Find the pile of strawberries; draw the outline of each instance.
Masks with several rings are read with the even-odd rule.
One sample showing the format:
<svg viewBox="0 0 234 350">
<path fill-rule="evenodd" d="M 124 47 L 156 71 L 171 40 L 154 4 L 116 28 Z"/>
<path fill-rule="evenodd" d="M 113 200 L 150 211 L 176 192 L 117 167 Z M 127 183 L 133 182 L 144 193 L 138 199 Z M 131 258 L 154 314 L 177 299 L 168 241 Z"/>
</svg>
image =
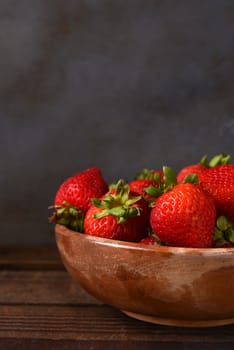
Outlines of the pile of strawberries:
<svg viewBox="0 0 234 350">
<path fill-rule="evenodd" d="M 145 169 L 133 179 L 127 182 L 121 179 L 115 183 L 108 185 L 104 178 L 100 169 L 96 167 L 86 169 L 70 177 L 63 182 L 57 191 L 53 207 L 54 212 L 49 221 L 61 224 L 77 232 L 111 239 L 148 244 L 200 248 L 223 247 L 234 247 L 234 164 L 230 164 L 230 156 L 221 154 L 214 157 L 208 163 L 207 156 L 203 157 L 200 163 L 186 166 L 177 174 L 169 167 L 165 166 L 160 170 L 153 170 Z"/>
</svg>

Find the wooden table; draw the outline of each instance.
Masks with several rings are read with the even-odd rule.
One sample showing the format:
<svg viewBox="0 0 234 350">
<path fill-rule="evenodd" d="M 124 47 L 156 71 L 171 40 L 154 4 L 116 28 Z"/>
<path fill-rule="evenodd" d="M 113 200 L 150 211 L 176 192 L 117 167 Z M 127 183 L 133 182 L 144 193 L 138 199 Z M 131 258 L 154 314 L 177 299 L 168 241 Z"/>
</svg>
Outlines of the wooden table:
<svg viewBox="0 0 234 350">
<path fill-rule="evenodd" d="M 121 349 L 125 350 L 138 349 L 150 350 L 193 349 L 219 350 L 234 349 L 234 324 L 215 328 L 184 328 L 155 325 L 133 319 L 123 314 L 118 310 L 102 303 L 87 294 L 73 281 L 63 267 L 55 247 L 45 248 L 22 248 L 6 247 L 0 249 L 0 349 L 8 350 L 19 349 L 41 349 L 45 350 L 50 349 L 63 350 L 84 349 L 94 350 L 105 349 Z"/>
</svg>

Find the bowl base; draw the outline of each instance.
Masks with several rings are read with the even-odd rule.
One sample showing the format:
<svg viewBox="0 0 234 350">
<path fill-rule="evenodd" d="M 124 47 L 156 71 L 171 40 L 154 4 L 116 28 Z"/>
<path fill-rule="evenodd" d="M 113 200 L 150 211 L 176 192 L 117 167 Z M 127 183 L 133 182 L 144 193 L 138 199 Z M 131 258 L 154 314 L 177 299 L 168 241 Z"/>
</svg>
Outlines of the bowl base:
<svg viewBox="0 0 234 350">
<path fill-rule="evenodd" d="M 204 320 L 190 320 L 170 319 L 157 317 L 146 315 L 136 313 L 124 310 L 120 310 L 126 315 L 139 320 L 151 323 L 165 325 L 169 326 L 188 327 L 214 327 L 226 325 L 230 324 L 234 324 L 234 318 L 226 319 Z"/>
</svg>

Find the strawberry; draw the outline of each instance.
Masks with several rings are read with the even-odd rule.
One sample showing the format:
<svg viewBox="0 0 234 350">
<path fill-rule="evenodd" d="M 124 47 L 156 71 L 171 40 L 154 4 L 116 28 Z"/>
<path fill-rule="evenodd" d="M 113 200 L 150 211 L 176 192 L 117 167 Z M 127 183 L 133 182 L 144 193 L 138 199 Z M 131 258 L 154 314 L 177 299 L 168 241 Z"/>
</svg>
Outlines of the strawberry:
<svg viewBox="0 0 234 350">
<path fill-rule="evenodd" d="M 208 168 L 212 168 L 217 166 L 219 165 L 228 164 L 230 160 L 230 155 L 221 154 L 217 154 L 219 155 L 214 156 L 209 162 L 206 155 L 202 157 L 202 158 L 198 164 L 195 164 L 189 165 L 181 169 L 177 175 L 177 177 L 178 183 L 182 183 L 186 176 L 190 174 L 197 174 L 198 178 L 202 172 Z"/>
<path fill-rule="evenodd" d="M 141 172 L 136 175 L 134 179 L 129 184 L 131 192 L 135 193 L 136 194 L 142 195 L 145 200 L 150 203 L 154 198 L 145 192 L 145 189 L 149 187 L 149 186 L 158 187 L 160 182 L 163 178 L 163 171 L 159 170 L 150 170 L 146 168 L 144 168 Z"/>
<path fill-rule="evenodd" d="M 83 222 L 84 216 L 87 211 L 91 205 L 91 198 L 96 197 L 98 198 L 108 191 L 108 186 L 105 180 L 103 179 L 102 174 L 100 169 L 96 167 L 92 167 L 80 172 L 75 174 L 64 181 L 60 186 L 56 194 L 54 202 L 54 207 L 56 210 L 50 219 L 51 222 L 55 222 L 61 224 L 78 231 L 83 231 Z"/>
<path fill-rule="evenodd" d="M 134 180 L 129 183 L 130 189 L 131 192 L 135 194 L 142 195 L 142 196 L 146 201 L 150 202 L 155 199 L 144 191 L 144 190 L 150 186 L 158 187 L 158 182 L 154 181 L 155 180 L 141 179 L 138 179 Z"/>
<path fill-rule="evenodd" d="M 213 168 L 207 169 L 199 176 L 200 182 L 200 186 L 212 196 L 216 206 L 218 215 L 225 215 L 230 220 L 234 222 L 234 164 L 228 164 L 224 165 L 221 165 Z"/>
<path fill-rule="evenodd" d="M 139 243 L 145 244 L 148 245 L 158 245 L 154 239 L 155 238 L 148 236 L 150 237 L 146 237 L 142 239 Z"/>
<path fill-rule="evenodd" d="M 149 224 L 149 209 L 146 202 L 142 198 L 141 196 L 133 196 L 130 191 L 129 185 L 125 184 L 123 180 L 119 180 L 116 186 L 113 186 L 110 191 L 101 198 L 92 200 L 93 205 L 90 207 L 85 216 L 84 223 L 84 230 L 86 234 L 123 241 L 137 242 L 147 235 Z"/>
<path fill-rule="evenodd" d="M 145 237 L 141 240 L 140 241 L 139 243 L 142 243 L 148 245 L 155 245 L 159 246 L 163 244 L 162 243 L 159 239 L 155 234 L 150 234 L 149 236 Z"/>
<path fill-rule="evenodd" d="M 216 212 L 215 206 L 211 197 L 201 189 L 199 185 L 190 183 L 177 184 L 175 175 L 170 168 L 164 167 L 164 173 L 171 178 L 171 187 L 169 179 L 166 181 L 165 192 L 157 198 L 151 211 L 150 218 L 151 227 L 160 240 L 164 242 L 167 245 L 174 246 L 189 247 L 208 248 L 212 246 L 213 234 L 215 224 Z"/>
</svg>

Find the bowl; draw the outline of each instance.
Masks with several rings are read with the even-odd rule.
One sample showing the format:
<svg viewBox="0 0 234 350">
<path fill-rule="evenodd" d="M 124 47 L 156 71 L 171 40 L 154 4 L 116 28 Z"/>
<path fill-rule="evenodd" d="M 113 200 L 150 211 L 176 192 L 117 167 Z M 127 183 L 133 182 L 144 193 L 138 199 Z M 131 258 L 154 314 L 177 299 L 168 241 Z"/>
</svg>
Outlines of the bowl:
<svg viewBox="0 0 234 350">
<path fill-rule="evenodd" d="M 205 327 L 218 326 L 234 323 L 234 248 L 187 248 L 145 245 L 138 243 L 131 243 L 96 237 L 76 232 L 57 224 L 55 230 L 57 246 L 65 267 L 72 277 L 91 295 L 105 303 L 117 308 L 126 314 L 137 319 L 158 324 L 189 327 Z"/>
</svg>

